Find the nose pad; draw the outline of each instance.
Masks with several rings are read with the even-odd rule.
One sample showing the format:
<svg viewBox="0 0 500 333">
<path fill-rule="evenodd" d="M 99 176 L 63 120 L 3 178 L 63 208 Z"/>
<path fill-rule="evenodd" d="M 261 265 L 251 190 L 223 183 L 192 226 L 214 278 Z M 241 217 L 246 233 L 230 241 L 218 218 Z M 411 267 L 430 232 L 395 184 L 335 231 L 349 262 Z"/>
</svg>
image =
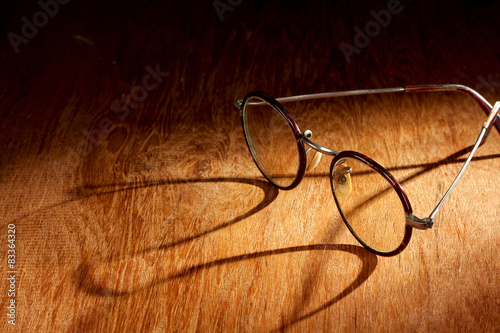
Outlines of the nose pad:
<svg viewBox="0 0 500 333">
<path fill-rule="evenodd" d="M 335 189 L 338 194 L 342 196 L 346 196 L 350 194 L 352 190 L 352 182 L 350 173 L 352 172 L 352 168 L 343 163 L 338 165 L 338 170 L 333 172 L 332 176 Z"/>
<path fill-rule="evenodd" d="M 315 152 L 309 164 L 306 169 L 306 171 L 310 171 L 314 169 L 319 163 L 321 160 L 322 155 L 319 151 L 315 151 Z M 311 130 L 308 130 L 304 131 L 304 136 L 309 139 L 311 139 L 313 135 L 312 131 Z M 307 155 L 312 149 L 310 148 L 306 151 Z"/>
<path fill-rule="evenodd" d="M 316 151 L 313 156 L 311 160 L 311 161 L 307 167 L 307 171 L 311 171 L 312 170 L 318 165 L 321 160 L 322 155 L 320 152 Z"/>
</svg>

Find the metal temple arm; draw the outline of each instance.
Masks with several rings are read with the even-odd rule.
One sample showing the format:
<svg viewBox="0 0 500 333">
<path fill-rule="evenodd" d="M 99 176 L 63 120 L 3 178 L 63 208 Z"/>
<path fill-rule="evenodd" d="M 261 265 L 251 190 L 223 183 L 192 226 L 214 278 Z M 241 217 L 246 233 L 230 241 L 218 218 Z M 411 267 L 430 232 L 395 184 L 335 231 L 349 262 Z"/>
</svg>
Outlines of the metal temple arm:
<svg viewBox="0 0 500 333">
<path fill-rule="evenodd" d="M 481 144 L 486 133 L 491 127 L 497 118 L 499 114 L 500 108 L 500 102 L 496 102 L 483 126 L 482 125 L 481 131 L 469 155 L 454 181 L 453 182 L 438 204 L 431 213 L 428 218 L 421 219 L 412 214 L 407 215 L 407 223 L 413 227 L 420 229 L 424 229 L 431 228 L 433 224 L 433 219 L 452 190 L 458 182 L 465 170 L 469 164 L 477 149 Z"/>
<path fill-rule="evenodd" d="M 395 88 L 372 89 L 368 89 L 331 92 L 310 94 L 293 96 L 276 98 L 277 102 L 293 102 L 307 100 L 327 98 L 341 97 L 350 96 L 362 95 L 377 94 L 385 93 L 404 92 L 406 88 L 400 87 Z"/>
<path fill-rule="evenodd" d="M 491 104 L 482 96 L 474 90 L 468 87 L 463 85 L 453 84 L 436 84 L 434 85 L 418 85 L 406 86 L 405 89 L 406 92 L 419 92 L 442 91 L 455 91 L 460 92 L 465 94 L 471 98 L 479 105 L 486 115 L 489 115 L 492 109 Z M 487 139 L 492 127 L 495 127 L 499 134 L 500 132 L 500 115 L 497 115 L 493 120 L 493 125 L 488 128 L 480 144 L 481 145 L 485 143 Z"/>
<path fill-rule="evenodd" d="M 429 84 L 427 85 L 413 85 L 402 87 L 375 89 L 368 89 L 345 91 L 332 92 L 309 94 L 277 98 L 275 99 L 279 102 L 292 102 L 325 98 L 343 97 L 361 95 L 378 94 L 400 92 L 420 92 L 443 91 L 454 91 L 464 93 L 475 101 L 488 116 L 492 108 L 491 104 L 486 99 L 473 89 L 463 85 L 455 84 Z M 500 134 L 500 115 L 498 115 L 492 123 Z M 491 126 L 486 133 L 481 144 L 485 143 L 491 128 Z"/>
<path fill-rule="evenodd" d="M 424 85 L 411 85 L 402 87 L 375 89 L 367 89 L 343 91 L 309 94 L 276 98 L 277 102 L 290 102 L 326 98 L 343 97 L 361 95 L 377 94 L 401 92 L 419 92 L 442 91 L 452 91 L 461 92 L 472 98 L 488 116 L 492 107 L 486 99 L 473 89 L 463 85 L 455 84 L 428 84 Z M 498 115 L 494 121 L 493 124 L 500 134 L 500 115 Z M 234 102 L 235 108 L 239 110 L 242 108 L 243 100 L 239 99 Z M 481 144 L 485 142 L 491 128 L 487 132 Z"/>
<path fill-rule="evenodd" d="M 461 177 L 466 168 L 470 162 L 477 149 L 482 142 L 485 135 L 497 118 L 499 114 L 500 108 L 500 102 L 496 102 L 488 118 L 483 125 L 480 133 L 473 148 L 464 164 L 461 169 L 459 173 L 445 194 L 436 207 L 432 212 L 429 217 L 432 220 L 435 216 L 443 203 L 457 183 Z"/>
</svg>

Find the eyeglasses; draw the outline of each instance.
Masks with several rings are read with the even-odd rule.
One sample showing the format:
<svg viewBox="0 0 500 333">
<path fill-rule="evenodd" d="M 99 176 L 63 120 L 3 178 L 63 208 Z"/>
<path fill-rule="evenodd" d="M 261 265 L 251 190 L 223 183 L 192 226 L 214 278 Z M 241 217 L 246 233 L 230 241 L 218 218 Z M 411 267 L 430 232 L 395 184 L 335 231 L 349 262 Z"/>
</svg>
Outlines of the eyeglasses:
<svg viewBox="0 0 500 333">
<path fill-rule="evenodd" d="M 413 229 L 427 229 L 433 226 L 433 219 L 467 167 L 478 147 L 485 143 L 493 126 L 500 134 L 500 102 L 496 102 L 493 108 L 484 97 L 471 88 L 461 85 L 446 84 L 448 85 L 421 85 L 396 88 L 360 90 L 303 95 L 275 99 L 259 91 L 250 92 L 243 100 L 239 99 L 234 102 L 234 107 L 240 111 L 244 133 L 248 147 L 257 166 L 265 178 L 277 187 L 284 190 L 294 189 L 301 181 L 306 171 L 307 153 L 314 152 L 307 169 L 314 169 L 323 155 L 333 156 L 329 173 L 332 192 L 339 211 L 347 227 L 356 239 L 367 249 L 373 253 L 383 256 L 393 256 L 404 250 L 410 241 Z M 488 116 L 471 151 L 460 171 L 443 197 L 428 217 L 422 218 L 415 216 L 408 198 L 400 183 L 382 166 L 367 156 L 355 151 L 338 151 L 324 147 L 312 141 L 312 132 L 308 130 L 301 132 L 295 121 L 280 103 L 336 97 L 403 92 L 421 92 L 424 91 L 458 91 L 464 93 L 474 100 Z"/>
</svg>

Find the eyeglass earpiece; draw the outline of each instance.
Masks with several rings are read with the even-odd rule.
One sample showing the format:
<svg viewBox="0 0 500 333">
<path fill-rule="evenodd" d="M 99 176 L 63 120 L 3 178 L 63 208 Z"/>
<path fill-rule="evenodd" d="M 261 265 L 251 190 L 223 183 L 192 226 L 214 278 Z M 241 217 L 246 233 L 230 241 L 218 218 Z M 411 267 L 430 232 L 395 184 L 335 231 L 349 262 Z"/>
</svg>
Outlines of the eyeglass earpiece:
<svg viewBox="0 0 500 333">
<path fill-rule="evenodd" d="M 351 177 L 350 173 L 352 172 L 352 168 L 343 163 L 338 165 L 338 170 L 333 172 L 332 176 L 335 184 L 335 189 L 338 194 L 342 196 L 346 196 L 350 194 L 352 190 L 352 184 Z"/>
</svg>

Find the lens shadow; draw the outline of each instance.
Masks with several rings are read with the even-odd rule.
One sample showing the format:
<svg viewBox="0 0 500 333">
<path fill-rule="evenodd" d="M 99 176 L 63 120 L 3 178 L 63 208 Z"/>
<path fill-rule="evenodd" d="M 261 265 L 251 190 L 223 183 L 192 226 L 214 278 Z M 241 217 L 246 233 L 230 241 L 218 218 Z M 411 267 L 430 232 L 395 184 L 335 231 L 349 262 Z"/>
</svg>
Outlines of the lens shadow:
<svg viewBox="0 0 500 333">
<path fill-rule="evenodd" d="M 343 244 L 315 244 L 262 251 L 239 255 L 190 266 L 181 269 L 175 272 L 167 273 L 162 271 L 155 273 L 153 269 L 154 264 L 148 269 L 143 264 L 149 260 L 144 257 L 158 255 L 160 249 L 134 254 L 126 258 L 114 260 L 114 259 L 88 264 L 82 264 L 75 273 L 75 281 L 82 290 L 89 294 L 109 299 L 134 296 L 152 288 L 168 283 L 174 283 L 179 280 L 191 278 L 202 271 L 214 269 L 218 267 L 243 262 L 303 252 L 341 252 L 345 254 L 353 255 L 359 259 L 361 268 L 354 279 L 327 301 L 304 313 L 300 311 L 295 311 L 287 317 L 282 318 L 281 323 L 275 331 L 281 331 L 307 319 L 327 309 L 349 295 L 364 283 L 374 271 L 378 262 L 377 256 L 359 246 Z M 108 271 L 122 268 L 127 266 L 127 272 L 133 272 L 131 277 L 118 276 L 112 277 L 108 274 L 103 278 L 96 279 L 94 273 L 98 271 Z M 130 281 L 137 281 L 136 285 L 130 285 L 126 288 L 121 288 L 113 282 L 120 280 L 122 284 L 124 279 Z M 83 327 L 90 318 L 82 318 L 81 322 L 75 327 Z M 296 292 L 300 292 L 304 286 L 296 286 Z M 99 313 L 89 312 L 99 318 Z M 313 289 L 309 291 L 315 293 Z"/>
<path fill-rule="evenodd" d="M 184 233 L 185 235 L 178 236 L 174 235 L 175 239 L 162 242 L 161 245 L 143 249 L 139 252 L 147 252 L 153 250 L 161 250 L 189 242 L 217 231 L 235 224 L 259 212 L 271 204 L 278 196 L 279 190 L 268 182 L 260 179 L 232 178 L 198 178 L 196 179 L 180 179 L 156 181 L 138 184 L 130 183 L 122 183 L 93 186 L 83 186 L 73 189 L 70 194 L 75 199 L 81 199 L 106 195 L 135 190 L 161 186 L 208 184 L 229 184 L 229 183 L 253 186 L 263 191 L 264 197 L 251 208 L 242 213 L 240 213 L 224 222 L 215 224 L 201 224 L 193 229 L 198 229 L 198 232 L 194 234 Z M 220 195 L 225 197 L 217 200 L 224 200 L 224 202 L 230 202 L 232 206 L 242 204 L 231 197 Z M 184 209 L 200 213 L 196 201 Z M 198 218 L 208 219 L 207 214 Z M 180 201 L 183 194 L 179 194 Z M 248 198 L 244 198 L 241 200 L 248 200 Z M 168 238 L 169 234 L 164 237 Z"/>
<path fill-rule="evenodd" d="M 74 200 L 80 200 L 86 198 L 156 186 L 171 185 L 219 183 L 237 183 L 255 186 L 261 189 L 265 194 L 264 198 L 255 206 L 246 212 L 228 221 L 190 236 L 181 238 L 174 241 L 164 242 L 157 246 L 148 247 L 121 257 L 110 257 L 100 260 L 80 264 L 73 274 L 73 281 L 76 286 L 87 294 L 102 297 L 108 299 L 133 296 L 159 286 L 195 276 L 199 272 L 213 269 L 223 266 L 270 257 L 303 252 L 322 251 L 341 252 L 354 255 L 360 260 L 361 268 L 355 278 L 344 288 L 327 301 L 307 312 L 297 310 L 292 312 L 286 320 L 282 320 L 279 331 L 309 318 L 333 305 L 354 291 L 367 280 L 374 270 L 377 264 L 377 257 L 360 246 L 340 244 L 319 244 L 299 246 L 268 250 L 233 256 L 204 263 L 191 265 L 179 269 L 167 268 L 159 259 L 168 250 L 222 229 L 245 219 L 265 208 L 277 198 L 278 190 L 266 181 L 255 179 L 223 178 L 210 179 L 171 180 L 141 184 L 111 184 L 99 186 L 85 186 L 76 188 L 70 193 Z M 98 316 L 102 309 L 102 305 L 89 312 L 89 316 Z M 83 327 L 87 321 L 92 319 L 84 315 L 76 327 Z"/>
</svg>

